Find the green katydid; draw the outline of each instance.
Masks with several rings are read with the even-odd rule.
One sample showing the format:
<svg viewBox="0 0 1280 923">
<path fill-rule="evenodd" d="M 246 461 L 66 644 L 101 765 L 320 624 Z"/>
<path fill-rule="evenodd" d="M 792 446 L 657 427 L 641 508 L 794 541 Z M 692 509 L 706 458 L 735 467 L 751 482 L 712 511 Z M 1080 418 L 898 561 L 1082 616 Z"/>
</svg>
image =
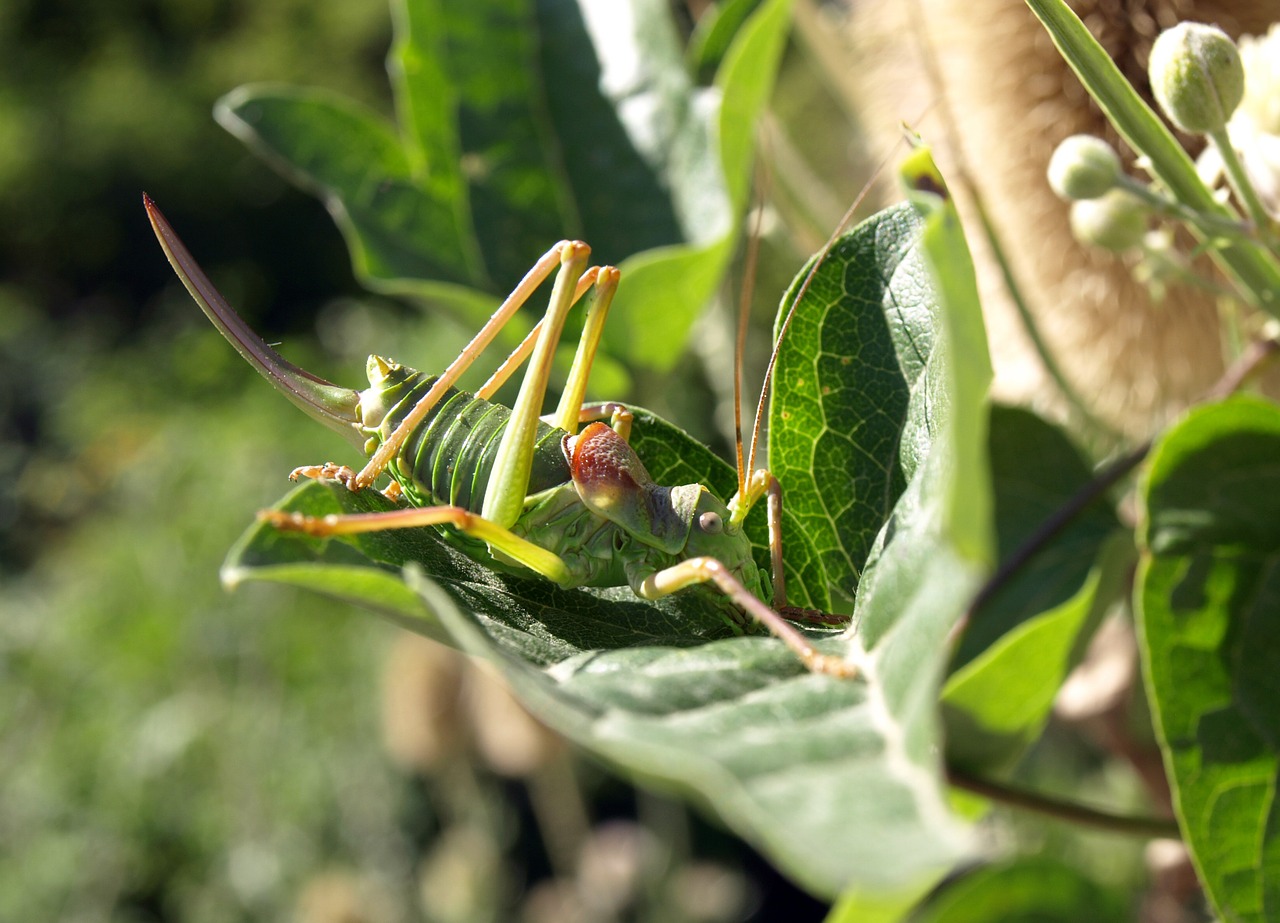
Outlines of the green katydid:
<svg viewBox="0 0 1280 923">
<path fill-rule="evenodd" d="M 812 672 L 853 677 L 858 670 L 845 660 L 819 652 L 789 619 L 783 575 L 781 541 L 781 486 L 767 469 L 749 471 L 738 452 L 738 492 L 725 504 L 702 485 L 656 486 L 628 443 L 633 415 L 619 403 L 584 405 L 587 378 L 620 273 L 615 267 L 587 267 L 590 248 L 580 241 L 561 241 L 543 255 L 462 352 L 438 377 L 372 355 L 367 363 L 370 388 L 360 392 L 335 385 L 289 363 L 248 327 L 216 290 L 148 196 L 143 202 L 165 253 L 186 288 L 224 337 L 291 402 L 372 456 L 360 472 L 331 463 L 297 468 L 289 477 L 331 478 L 354 491 L 370 488 L 384 472 L 392 479 L 386 494 L 406 505 L 388 512 L 314 518 L 267 510 L 258 515 L 276 528 L 322 537 L 399 528 L 446 526 L 463 549 L 501 567 L 533 572 L 564 586 L 629 586 L 640 598 L 655 599 L 697 584 L 713 584 L 743 613 L 785 643 Z M 526 339 L 474 395 L 456 390 L 453 385 L 523 304 L 554 273 L 548 310 Z M 556 412 L 546 422 L 539 417 L 555 350 L 570 308 L 590 290 L 594 291 L 570 373 Z M 761 573 L 742 526 L 750 509 L 766 497 L 772 575 Z M 526 358 L 529 365 L 512 409 L 489 400 Z"/>
</svg>

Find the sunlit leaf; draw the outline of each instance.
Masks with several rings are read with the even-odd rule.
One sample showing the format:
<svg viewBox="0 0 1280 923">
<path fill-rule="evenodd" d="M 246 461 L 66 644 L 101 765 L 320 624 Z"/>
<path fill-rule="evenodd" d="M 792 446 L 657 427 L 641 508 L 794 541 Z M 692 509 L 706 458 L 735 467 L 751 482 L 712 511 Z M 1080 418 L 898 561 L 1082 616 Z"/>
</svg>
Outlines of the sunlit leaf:
<svg viewBox="0 0 1280 923">
<path fill-rule="evenodd" d="M 972 770 L 1007 768 L 1040 733 L 1061 683 L 1083 654 L 1087 641 L 1109 606 L 1125 592 L 1125 579 L 1132 564 L 1132 543 L 1104 498 L 1079 513 L 973 613 L 955 652 L 943 698 L 949 761 Z M 991 462 L 996 504 L 997 541 L 1002 561 L 1015 553 L 1054 514 L 1091 480 L 1093 473 L 1060 430 L 1023 409 L 994 408 L 991 421 Z"/>
<path fill-rule="evenodd" d="M 1238 398 L 1196 410 L 1164 436 L 1154 449 L 1143 491 L 1142 564 L 1140 571 L 1140 625 L 1144 667 L 1180 823 L 1207 890 L 1224 920 L 1265 921 L 1280 914 L 1280 832 L 1275 809 L 1276 778 L 1280 767 L 1280 692 L 1276 666 L 1280 661 L 1280 635 L 1274 628 L 1280 603 L 1280 407 L 1258 399 Z"/>
<path fill-rule="evenodd" d="M 291 179 L 323 199 L 343 231 L 360 281 L 377 291 L 447 303 L 475 316 L 512 289 L 536 258 L 560 238 L 581 237 L 593 245 L 596 260 L 622 265 L 625 279 L 613 306 L 605 347 L 634 366 L 669 368 L 676 362 L 696 317 L 715 292 L 728 263 L 746 197 L 756 121 L 771 92 L 789 21 L 789 0 L 768 0 L 736 29 L 713 88 L 699 87 L 685 70 L 684 53 L 668 5 L 647 0 L 498 0 L 482 3 L 397 0 L 391 72 L 399 124 L 326 91 L 273 86 L 242 86 L 216 107 L 220 122 Z"/>
<path fill-rule="evenodd" d="M 975 577 L 974 566 L 957 556 L 938 518 L 948 506 L 952 442 L 968 437 L 943 424 L 893 515 L 897 531 L 882 533 L 879 562 L 866 601 L 866 624 L 880 626 L 878 637 L 810 632 L 820 648 L 857 659 L 866 674 L 854 682 L 810 674 L 777 640 L 736 636 L 725 618 L 724 600 L 713 590 L 684 591 L 657 603 L 642 602 L 626 590 L 562 590 L 536 577 L 514 575 L 464 556 L 432 532 L 381 533 L 321 542 L 254 527 L 227 561 L 228 578 L 305 581 L 309 565 L 316 589 L 349 598 L 367 591 L 369 607 L 496 662 L 520 698 L 546 723 L 630 775 L 686 791 L 770 856 L 787 874 L 817 894 L 832 896 L 857 883 L 872 892 L 914 888 L 947 867 L 967 846 L 962 829 L 949 815 L 939 767 L 934 702 L 946 652 L 942 640 Z M 734 489 L 734 472 L 678 430 L 640 413 L 633 431 L 636 448 L 659 479 L 710 479 L 718 491 Z M 311 484 L 287 500 L 289 507 L 321 512 L 381 506 L 383 499 Z M 937 350 L 927 364 L 932 394 L 951 394 L 952 369 Z M 405 588 L 425 600 L 420 612 L 406 605 Z M 906 569 L 917 573 L 904 592 L 897 588 Z M 405 584 L 393 589 L 387 575 L 400 575 Z M 356 576 L 355 565 L 374 572 Z"/>
</svg>

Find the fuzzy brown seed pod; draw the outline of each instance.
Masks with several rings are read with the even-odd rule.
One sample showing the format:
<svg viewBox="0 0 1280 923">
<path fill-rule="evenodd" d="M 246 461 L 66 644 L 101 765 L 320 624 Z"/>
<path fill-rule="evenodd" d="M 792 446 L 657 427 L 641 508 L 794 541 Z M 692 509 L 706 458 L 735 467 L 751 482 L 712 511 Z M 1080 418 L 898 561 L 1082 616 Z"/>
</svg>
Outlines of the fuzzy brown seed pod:
<svg viewBox="0 0 1280 923">
<path fill-rule="evenodd" d="M 916 127 L 934 147 L 945 174 L 958 177 L 958 163 L 940 101 L 953 114 L 962 156 L 994 222 L 1037 323 L 1069 380 L 1100 417 L 1134 436 L 1144 434 L 1201 394 L 1221 375 L 1225 363 L 1217 312 L 1211 298 L 1185 286 L 1171 286 L 1163 300 L 1155 303 L 1121 258 L 1081 246 L 1071 237 L 1067 204 L 1052 193 L 1045 176 L 1055 146 L 1072 134 L 1100 135 L 1131 159 L 1132 155 L 1106 123 L 1023 0 L 918 0 L 919 15 L 911 15 L 915 0 L 859 0 L 847 25 L 848 71 L 840 81 L 881 149 L 900 138 L 900 123 L 928 113 Z M 1070 4 L 1146 99 L 1151 99 L 1145 65 L 1156 34 L 1182 20 L 1216 23 L 1232 36 L 1264 33 L 1277 14 L 1276 0 L 1075 0 Z M 978 264 L 999 397 L 1036 405 L 1042 410 L 1061 405 L 1018 320 L 974 220 L 965 221 Z"/>
</svg>

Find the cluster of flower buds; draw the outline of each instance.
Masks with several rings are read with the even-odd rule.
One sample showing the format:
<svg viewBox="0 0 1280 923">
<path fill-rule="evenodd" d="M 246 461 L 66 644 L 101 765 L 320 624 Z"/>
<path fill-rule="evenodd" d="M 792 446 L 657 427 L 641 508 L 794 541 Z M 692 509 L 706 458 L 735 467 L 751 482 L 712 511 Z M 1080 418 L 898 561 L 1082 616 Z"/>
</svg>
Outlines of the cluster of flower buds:
<svg viewBox="0 0 1280 923">
<path fill-rule="evenodd" d="M 1148 72 L 1156 101 L 1171 123 L 1185 133 L 1204 135 L 1210 142 L 1198 166 L 1205 183 L 1216 188 L 1225 180 L 1246 216 L 1236 228 L 1249 233 L 1271 234 L 1280 215 L 1280 25 L 1274 26 L 1265 38 L 1243 38 L 1240 48 L 1218 27 L 1185 22 L 1159 35 L 1152 49 Z M 1055 150 L 1047 173 L 1053 192 L 1071 203 L 1071 230 L 1081 242 L 1119 252 L 1142 249 L 1145 264 L 1139 274 L 1149 279 L 1185 271 L 1185 261 L 1171 259 L 1168 231 L 1148 232 L 1152 217 L 1172 215 L 1199 224 L 1225 223 L 1223 217 L 1194 215 L 1159 188 L 1126 174 L 1115 150 L 1101 138 L 1079 135 L 1067 139 Z M 1224 188 L 1218 198 L 1225 202 L 1229 193 Z"/>
</svg>

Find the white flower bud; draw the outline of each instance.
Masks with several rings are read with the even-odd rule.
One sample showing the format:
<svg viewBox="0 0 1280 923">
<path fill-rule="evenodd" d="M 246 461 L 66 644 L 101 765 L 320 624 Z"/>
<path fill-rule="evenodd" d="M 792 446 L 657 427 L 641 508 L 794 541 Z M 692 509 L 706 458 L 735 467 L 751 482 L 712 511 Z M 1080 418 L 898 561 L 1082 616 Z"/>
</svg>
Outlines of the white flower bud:
<svg viewBox="0 0 1280 923">
<path fill-rule="evenodd" d="M 1244 91 L 1244 73 L 1239 51 L 1229 37 L 1217 27 L 1196 23 L 1181 23 L 1159 35 L 1152 49 L 1149 62 L 1149 76 L 1155 98 L 1170 120 L 1179 128 L 1187 133 L 1206 134 L 1222 129 L 1242 99 Z"/>
<path fill-rule="evenodd" d="M 1070 213 L 1070 223 L 1073 234 L 1081 242 L 1113 251 L 1120 252 L 1133 248 L 1141 243 L 1147 228 L 1148 208 L 1132 195 L 1122 190 L 1115 189 L 1096 199 L 1082 200 L 1073 202 Z"/>
<path fill-rule="evenodd" d="M 1087 135 L 1074 135 L 1064 140 L 1056 149 L 1049 163 L 1047 174 L 1050 186 L 1059 197 L 1068 200 L 1087 200 L 1102 196 L 1116 185 L 1121 174 L 1120 160 L 1113 148 L 1100 138 Z"/>
</svg>

